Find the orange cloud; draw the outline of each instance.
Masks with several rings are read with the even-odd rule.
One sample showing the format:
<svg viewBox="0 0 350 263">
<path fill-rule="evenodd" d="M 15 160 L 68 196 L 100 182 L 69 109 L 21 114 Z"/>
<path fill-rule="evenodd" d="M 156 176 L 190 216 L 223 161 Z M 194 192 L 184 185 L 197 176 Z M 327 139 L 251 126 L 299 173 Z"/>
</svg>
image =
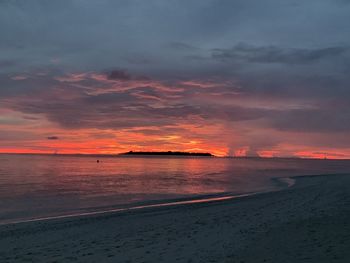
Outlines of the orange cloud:
<svg viewBox="0 0 350 263">
<path fill-rule="evenodd" d="M 262 98 L 248 95 L 233 82 L 208 80 L 163 81 L 133 76 L 123 71 L 115 71 L 112 76 L 107 73 L 87 72 L 73 73 L 51 78 L 47 75 L 31 76 L 30 80 L 36 80 L 46 88 L 36 90 L 36 84 L 30 96 L 21 94 L 1 100 L 0 117 L 0 152 L 56 153 L 115 154 L 131 150 L 138 151 L 187 151 L 210 152 L 218 156 L 299 157 L 304 158 L 350 158 L 350 148 L 344 146 L 348 140 L 347 130 L 342 127 L 344 122 L 334 122 L 335 132 L 328 131 L 329 125 L 323 126 L 323 119 L 308 120 L 321 108 L 304 99 L 267 97 Z M 28 81 L 20 77 L 11 80 L 17 82 Z M 289 123 L 287 118 L 292 118 L 296 122 Z M 319 126 L 325 130 L 319 131 Z"/>
</svg>

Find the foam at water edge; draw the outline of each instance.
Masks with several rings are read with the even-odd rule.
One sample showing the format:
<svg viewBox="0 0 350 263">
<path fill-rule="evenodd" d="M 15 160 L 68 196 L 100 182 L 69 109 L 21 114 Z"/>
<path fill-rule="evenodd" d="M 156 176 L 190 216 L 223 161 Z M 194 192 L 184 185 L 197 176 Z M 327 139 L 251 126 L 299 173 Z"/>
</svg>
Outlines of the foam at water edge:
<svg viewBox="0 0 350 263">
<path fill-rule="evenodd" d="M 290 177 L 282 177 L 280 178 L 276 178 L 278 181 L 284 184 L 286 184 L 286 185 L 288 188 L 293 186 L 295 183 L 295 179 Z"/>
</svg>

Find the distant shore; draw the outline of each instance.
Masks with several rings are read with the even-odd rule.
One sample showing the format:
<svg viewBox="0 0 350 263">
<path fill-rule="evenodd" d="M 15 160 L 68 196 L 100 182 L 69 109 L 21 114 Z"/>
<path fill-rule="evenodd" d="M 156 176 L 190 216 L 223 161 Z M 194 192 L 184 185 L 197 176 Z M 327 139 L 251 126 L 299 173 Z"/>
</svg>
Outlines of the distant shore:
<svg viewBox="0 0 350 263">
<path fill-rule="evenodd" d="M 170 151 L 153 151 L 149 152 L 145 151 L 131 151 L 127 152 L 120 155 L 147 156 L 184 156 L 203 157 L 213 157 L 214 155 L 210 154 L 212 153 L 204 152 L 190 152 Z"/>
<path fill-rule="evenodd" d="M 80 157 L 98 157 L 103 158 L 124 157 L 128 157 L 128 155 L 124 153 L 109 154 L 105 154 L 79 153 L 24 153 L 26 152 L 20 153 L 12 153 L 0 152 L 0 155 L 21 155 L 54 156 L 64 156 L 75 157 L 73 156 Z M 295 160 L 305 160 L 326 161 L 349 161 L 350 159 L 342 158 L 314 158 L 298 157 L 292 156 L 294 157 L 280 157 L 276 156 L 274 157 L 252 156 L 221 156 L 211 155 L 218 158 L 222 158 L 243 159 L 268 159 Z M 130 155 L 131 157 L 134 155 Z"/>
<path fill-rule="evenodd" d="M 136 211 L 42 221 L 0 226 L 0 255 L 4 262 L 32 261 L 37 262 L 241 262 L 313 262 L 317 263 L 350 262 L 350 192 L 350 175 L 330 175 L 311 177 L 297 177 L 295 185 L 285 190 L 222 201 L 142 209 Z"/>
</svg>

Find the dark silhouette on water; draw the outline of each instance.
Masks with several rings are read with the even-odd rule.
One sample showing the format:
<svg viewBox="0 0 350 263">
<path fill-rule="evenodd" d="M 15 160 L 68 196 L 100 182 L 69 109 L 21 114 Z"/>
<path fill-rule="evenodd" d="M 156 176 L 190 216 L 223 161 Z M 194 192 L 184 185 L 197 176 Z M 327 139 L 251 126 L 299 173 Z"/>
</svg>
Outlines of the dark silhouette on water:
<svg viewBox="0 0 350 263">
<path fill-rule="evenodd" d="M 195 156 L 210 157 L 215 156 L 210 153 L 194 152 L 189 152 L 171 151 L 165 151 L 155 152 L 139 151 L 137 152 L 131 151 L 127 152 L 122 154 L 125 155 L 141 155 L 160 156 Z"/>
</svg>

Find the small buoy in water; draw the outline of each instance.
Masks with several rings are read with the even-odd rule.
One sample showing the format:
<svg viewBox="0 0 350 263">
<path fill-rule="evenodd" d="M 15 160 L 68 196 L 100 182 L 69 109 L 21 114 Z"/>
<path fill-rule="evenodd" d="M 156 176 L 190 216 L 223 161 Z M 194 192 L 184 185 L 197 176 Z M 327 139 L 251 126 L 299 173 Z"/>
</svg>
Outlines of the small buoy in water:
<svg viewBox="0 0 350 263">
<path fill-rule="evenodd" d="M 95 161 L 98 163 L 99 163 L 99 160 Z"/>
</svg>

